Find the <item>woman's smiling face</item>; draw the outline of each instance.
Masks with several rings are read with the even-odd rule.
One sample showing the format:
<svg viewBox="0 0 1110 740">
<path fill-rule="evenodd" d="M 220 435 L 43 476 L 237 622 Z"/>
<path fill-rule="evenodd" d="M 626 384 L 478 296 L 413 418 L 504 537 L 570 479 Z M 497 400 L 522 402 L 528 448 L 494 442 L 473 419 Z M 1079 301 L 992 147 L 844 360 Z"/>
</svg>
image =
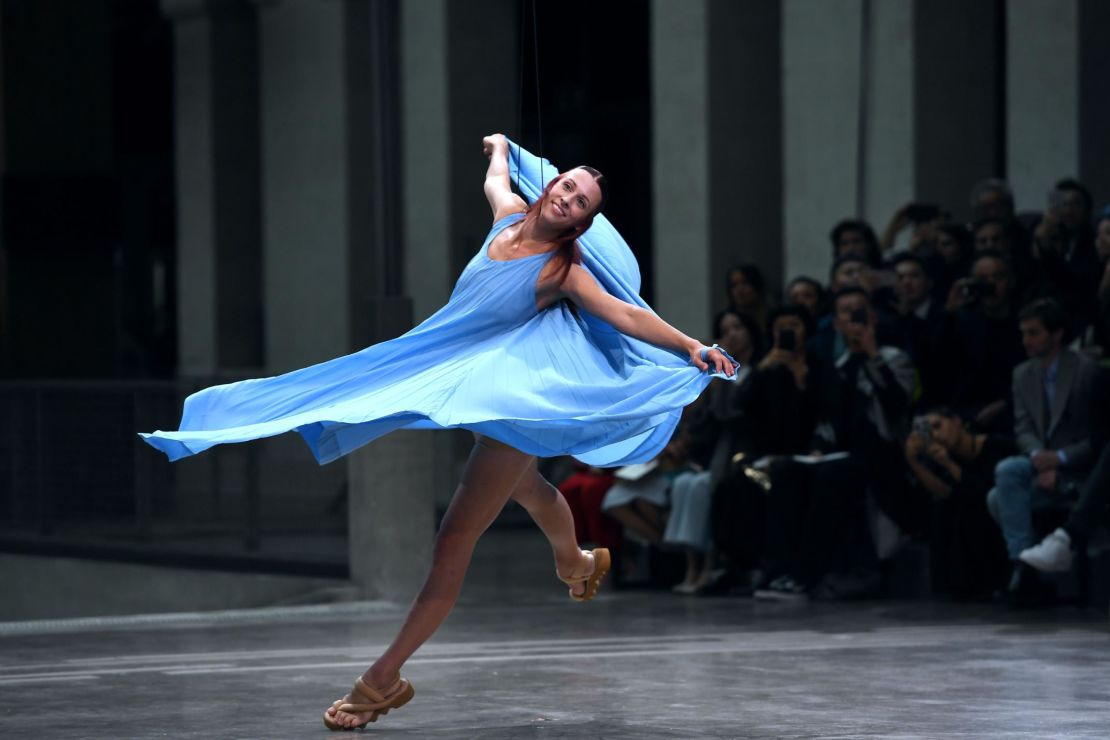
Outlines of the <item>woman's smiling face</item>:
<svg viewBox="0 0 1110 740">
<path fill-rule="evenodd" d="M 547 196 L 542 215 L 546 221 L 563 229 L 573 229 L 586 222 L 593 214 L 601 201 L 601 191 L 593 177 L 583 169 L 576 168 L 559 175 Z"/>
</svg>

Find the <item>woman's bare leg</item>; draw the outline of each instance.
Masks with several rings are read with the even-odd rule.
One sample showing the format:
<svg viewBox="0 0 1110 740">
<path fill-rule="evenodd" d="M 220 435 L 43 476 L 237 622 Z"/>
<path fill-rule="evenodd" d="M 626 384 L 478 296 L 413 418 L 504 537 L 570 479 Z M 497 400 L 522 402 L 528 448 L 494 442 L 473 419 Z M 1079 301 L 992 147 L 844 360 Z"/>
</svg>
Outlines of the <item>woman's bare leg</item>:
<svg viewBox="0 0 1110 740">
<path fill-rule="evenodd" d="M 451 611 L 459 594 L 476 542 L 502 509 L 534 458 L 493 440 L 480 437 L 470 455 L 463 476 L 437 532 L 431 569 L 398 634 L 382 656 L 364 673 L 363 678 L 372 687 L 386 687 L 395 681 L 403 664 L 439 627 Z M 328 711 L 340 725 L 354 726 L 364 723 L 370 716 L 335 711 L 336 704 Z"/>
<path fill-rule="evenodd" d="M 548 539 L 552 547 L 557 572 L 565 576 L 576 574 L 588 575 L 592 572 L 590 563 L 583 562 L 591 558 L 584 556 L 577 541 L 572 513 L 562 493 L 539 474 L 534 458 L 528 470 L 521 477 L 511 496 L 526 510 Z M 580 595 L 585 592 L 585 584 L 576 584 L 572 589 L 573 593 Z"/>
</svg>

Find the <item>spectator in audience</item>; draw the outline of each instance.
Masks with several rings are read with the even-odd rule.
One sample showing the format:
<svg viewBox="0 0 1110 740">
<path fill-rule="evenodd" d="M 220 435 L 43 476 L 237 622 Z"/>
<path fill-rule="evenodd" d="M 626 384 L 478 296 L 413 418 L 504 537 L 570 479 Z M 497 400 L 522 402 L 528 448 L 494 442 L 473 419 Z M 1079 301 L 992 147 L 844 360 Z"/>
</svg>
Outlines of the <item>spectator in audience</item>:
<svg viewBox="0 0 1110 740">
<path fill-rule="evenodd" d="M 945 363 L 949 369 L 943 385 L 949 397 L 938 399 L 953 407 L 963 418 L 973 421 L 979 430 L 1007 432 L 1013 427 L 1008 395 L 1012 371 L 1025 357 L 1012 306 L 1013 277 L 1007 259 L 1000 252 L 986 251 L 978 254 L 972 264 L 970 277 L 958 280 L 950 290 L 946 308 L 951 314 L 942 346 L 946 349 Z"/>
<path fill-rule="evenodd" d="M 1028 230 L 1019 219 L 1016 213 L 1013 194 L 1008 184 L 1003 179 L 989 178 L 976 183 L 972 190 L 971 201 L 974 222 L 978 224 L 992 221 L 1001 224 L 1004 234 L 1001 240 L 995 244 L 994 239 L 985 239 L 983 244 L 976 243 L 976 249 L 996 249 L 1005 253 L 1012 262 L 1015 273 L 1022 285 L 1029 275 L 1030 235 Z"/>
<path fill-rule="evenodd" d="M 1095 320 L 1093 341 L 1101 350 L 1101 355 L 1105 357 L 1110 356 L 1110 206 L 1106 206 L 1101 213 L 1096 228 L 1096 251 L 1101 264 L 1096 271 L 1101 277 L 1096 297 L 1097 309 Z"/>
<path fill-rule="evenodd" d="M 937 406 L 914 422 L 915 431 L 908 435 L 904 447 L 905 458 L 919 487 L 932 497 L 932 513 L 929 531 L 932 587 L 933 592 L 964 598 L 988 597 L 1004 584 L 1009 571 L 1005 545 L 986 507 L 986 496 L 992 486 L 995 467 L 1004 459 L 1017 453 L 1017 448 L 1009 436 L 972 433 L 953 410 Z"/>
<path fill-rule="evenodd" d="M 806 339 L 812 331 L 813 319 L 803 307 L 787 305 L 771 312 L 768 328 L 771 348 L 753 371 L 745 398 L 747 415 L 753 428 L 757 430 L 750 455 L 730 468 L 729 474 L 714 493 L 714 519 L 718 540 L 734 565 L 734 575 L 760 567 L 766 530 L 766 492 L 750 478 L 752 462 L 771 455 L 775 460 L 767 472 L 774 491 L 797 484 L 809 488 L 808 470 L 789 456 L 809 453 L 820 407 L 820 375 L 806 351 Z M 750 595 L 753 578 L 733 578 Z"/>
<path fill-rule="evenodd" d="M 995 486 L 988 495 L 988 505 L 1006 540 L 1008 554 L 1014 566 L 1008 592 L 1012 604 L 1024 604 L 1037 595 L 1037 583 L 1030 568 L 1019 560 L 1020 554 L 1035 543 L 1031 513 L 1072 496 L 1092 464 L 1093 388 L 1097 367 L 1093 360 L 1064 346 L 1067 317 L 1057 303 L 1050 299 L 1040 299 L 1026 306 L 1018 316 L 1023 344 L 1030 359 L 1018 366 L 1013 373 L 1015 433 L 1021 454 L 1002 461 L 996 469 Z"/>
<path fill-rule="evenodd" d="M 1095 464 L 1080 490 L 1080 495 L 1065 524 L 1051 533 L 1039 544 L 1022 551 L 1019 557 L 1026 564 L 1044 572 L 1064 572 L 1072 567 L 1072 550 L 1084 547 L 1092 532 L 1101 524 L 1110 524 L 1110 371 L 1104 370 L 1096 380 L 1095 387 L 1096 399 L 1093 403 L 1096 433 L 1092 438 L 1092 449 L 1101 451 Z"/>
<path fill-rule="evenodd" d="M 991 250 L 999 252 L 1009 258 L 1013 259 L 1011 237 L 1006 227 L 1006 223 L 999 219 L 984 219 L 975 223 L 972 230 L 975 250 L 980 252 Z"/>
<path fill-rule="evenodd" d="M 922 404 L 931 404 L 934 399 L 946 396 L 941 390 L 944 367 L 943 343 L 946 317 L 943 306 L 932 298 L 929 279 L 926 273 L 924 262 L 915 255 L 904 253 L 894 260 L 896 307 L 895 329 L 900 339 L 898 345 L 908 353 L 920 373 L 921 389 L 918 400 Z"/>
<path fill-rule="evenodd" d="M 848 288 L 860 288 L 867 292 L 872 303 L 878 310 L 876 314 L 879 318 L 879 336 L 883 344 L 897 344 L 896 331 L 883 308 L 888 302 L 885 294 L 878 295 L 879 281 L 877 272 L 868 267 L 863 258 L 855 254 L 845 254 L 835 260 L 830 271 L 829 293 L 833 295 Z M 816 331 L 810 340 L 809 348 L 821 362 L 830 363 L 845 351 L 843 335 L 836 331 L 834 324 L 834 315 L 830 314 L 818 320 Z"/>
<path fill-rule="evenodd" d="M 872 228 L 867 222 L 859 219 L 844 219 L 837 223 L 830 233 L 834 260 L 846 255 L 853 255 L 863 258 L 869 267 L 876 269 L 882 265 L 882 256 L 878 241 Z"/>
<path fill-rule="evenodd" d="M 760 328 L 764 325 L 768 305 L 765 280 L 761 271 L 756 265 L 746 264 L 734 267 L 728 271 L 726 285 L 728 301 L 725 309 L 751 316 Z"/>
<path fill-rule="evenodd" d="M 816 454 L 840 451 L 849 453 L 846 458 L 820 462 L 813 466 L 810 480 L 773 488 L 768 501 L 766 564 L 769 584 L 755 593 L 760 598 L 798 599 L 815 590 L 823 599 L 844 597 L 877 585 L 877 576 L 872 568 L 863 579 L 846 577 L 853 569 L 854 545 L 867 541 L 866 497 L 870 490 L 880 507 L 900 524 L 906 523 L 903 515 L 911 515 L 900 493 L 905 478 L 895 440 L 905 427 L 915 372 L 908 355 L 893 346 L 880 346 L 876 336 L 876 317 L 866 290 L 849 287 L 836 295 L 833 305 L 835 330 L 842 335 L 846 349 L 825 372 L 821 394 L 822 409 L 812 445 Z"/>
<path fill-rule="evenodd" d="M 1069 227 L 1061 220 L 1058 209 L 1050 208 L 1034 230 L 1033 245 L 1034 275 L 1024 293 L 1025 302 L 1049 296 L 1060 303 L 1069 318 L 1069 333 L 1078 337 L 1094 321 L 1096 310 L 1096 298 L 1099 267 L 1093 239 L 1077 241 Z"/>
<path fill-rule="evenodd" d="M 827 298 L 823 287 L 818 280 L 807 276 L 797 276 L 788 283 L 786 291 L 786 304 L 804 307 L 810 313 L 811 319 L 815 322 L 825 316 L 827 311 Z"/>
<path fill-rule="evenodd" d="M 734 381 L 717 380 L 711 383 L 697 404 L 697 411 L 691 419 L 689 427 L 691 456 L 696 455 L 695 450 L 704 450 L 703 465 L 677 475 L 671 485 L 671 509 L 663 537 L 663 543 L 681 548 L 686 552 L 687 566 L 684 580 L 673 589 L 676 593 L 693 594 L 709 585 L 715 566 L 711 513 L 713 491 L 726 475 L 732 457 L 738 453 L 751 453 L 754 432 L 744 411 L 745 386 L 762 343 L 760 330 L 747 315 L 725 310 L 715 319 L 714 339 L 741 364 Z"/>
<path fill-rule="evenodd" d="M 937 225 L 936 250 L 934 256 L 926 258 L 926 267 L 933 284 L 933 294 L 941 303 L 945 300 L 952 285 L 957 279 L 967 274 L 972 254 L 972 235 L 964 225 L 948 222 Z"/>
<path fill-rule="evenodd" d="M 942 218 L 948 217 L 938 206 L 930 204 L 908 203 L 896 210 L 880 238 L 880 247 L 885 252 L 895 248 L 898 234 L 907 228 L 913 227 L 907 246 L 907 251 L 922 258 L 930 257 L 935 251 L 938 226 Z"/>
</svg>

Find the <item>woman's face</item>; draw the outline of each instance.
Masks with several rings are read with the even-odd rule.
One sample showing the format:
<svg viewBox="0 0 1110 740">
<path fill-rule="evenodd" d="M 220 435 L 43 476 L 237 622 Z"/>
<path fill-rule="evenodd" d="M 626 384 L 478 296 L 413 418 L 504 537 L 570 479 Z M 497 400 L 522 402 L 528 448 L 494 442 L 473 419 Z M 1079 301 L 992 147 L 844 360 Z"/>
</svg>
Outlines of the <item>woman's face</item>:
<svg viewBox="0 0 1110 740">
<path fill-rule="evenodd" d="M 868 243 L 864 233 L 856 229 L 845 229 L 839 236 L 837 243 L 836 256 L 841 256 L 851 254 L 866 258 L 868 253 Z"/>
<path fill-rule="evenodd" d="M 936 246 L 938 252 L 947 264 L 956 264 L 961 258 L 959 242 L 949 234 L 943 231 L 939 231 L 937 235 Z"/>
<path fill-rule="evenodd" d="M 820 298 L 819 294 L 815 286 L 807 282 L 799 282 L 792 285 L 789 290 L 788 297 L 788 303 L 801 306 L 808 310 L 812 316 L 816 317 Z"/>
<path fill-rule="evenodd" d="M 744 308 L 753 307 L 758 301 L 758 293 L 748 280 L 742 271 L 735 270 L 729 274 L 729 295 L 730 301 L 733 306 Z"/>
<path fill-rule="evenodd" d="M 563 231 L 574 229 L 586 223 L 593 214 L 601 201 L 601 192 L 596 182 L 588 172 L 579 168 L 575 168 L 564 173 L 557 178 L 546 198 L 541 216 L 549 223 Z"/>
<path fill-rule="evenodd" d="M 926 416 L 928 422 L 930 427 L 932 438 L 946 449 L 951 450 L 954 448 L 959 437 L 960 424 L 957 419 L 933 413 Z"/>
<path fill-rule="evenodd" d="M 746 363 L 750 358 L 753 348 L 751 336 L 738 317 L 731 313 L 726 313 L 720 320 L 718 327 L 720 335 L 716 341 L 732 356 L 739 361 Z"/>
<path fill-rule="evenodd" d="M 1096 245 L 1098 252 L 1100 258 L 1104 260 L 1110 259 L 1110 218 L 1103 218 L 1098 225 L 1096 235 Z"/>
</svg>

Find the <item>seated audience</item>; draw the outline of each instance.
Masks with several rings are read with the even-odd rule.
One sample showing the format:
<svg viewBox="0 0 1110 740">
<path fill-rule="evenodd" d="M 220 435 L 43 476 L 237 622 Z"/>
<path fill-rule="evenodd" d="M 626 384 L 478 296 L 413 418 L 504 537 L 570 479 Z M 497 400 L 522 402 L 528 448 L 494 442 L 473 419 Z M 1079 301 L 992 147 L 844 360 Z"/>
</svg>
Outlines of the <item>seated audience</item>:
<svg viewBox="0 0 1110 740">
<path fill-rule="evenodd" d="M 929 533 L 932 587 L 933 592 L 964 598 L 988 597 L 1004 585 L 1009 573 L 1005 545 L 986 507 L 986 495 L 993 485 L 994 469 L 1001 460 L 1016 454 L 1017 449 L 1010 437 L 994 434 L 972 433 L 953 410 L 938 406 L 914 422 L 915 431 L 908 435 L 904 447 L 905 457 L 917 484 L 931 496 L 932 501 Z"/>
<path fill-rule="evenodd" d="M 1093 360 L 1064 346 L 1066 317 L 1058 304 L 1050 299 L 1041 299 L 1026 306 L 1018 316 L 1023 344 L 1030 359 L 1018 366 L 1013 372 L 1014 430 L 1021 455 L 1004 459 L 995 470 L 995 486 L 988 495 L 988 505 L 1006 540 L 1008 554 L 1014 566 L 1008 592 L 1012 604 L 1021 605 L 1037 597 L 1038 586 L 1031 569 L 1020 560 L 1019 555 L 1035 543 L 1032 515 L 1033 511 L 1071 500 L 1092 464 L 1093 388 L 1097 367 Z"/>
</svg>

